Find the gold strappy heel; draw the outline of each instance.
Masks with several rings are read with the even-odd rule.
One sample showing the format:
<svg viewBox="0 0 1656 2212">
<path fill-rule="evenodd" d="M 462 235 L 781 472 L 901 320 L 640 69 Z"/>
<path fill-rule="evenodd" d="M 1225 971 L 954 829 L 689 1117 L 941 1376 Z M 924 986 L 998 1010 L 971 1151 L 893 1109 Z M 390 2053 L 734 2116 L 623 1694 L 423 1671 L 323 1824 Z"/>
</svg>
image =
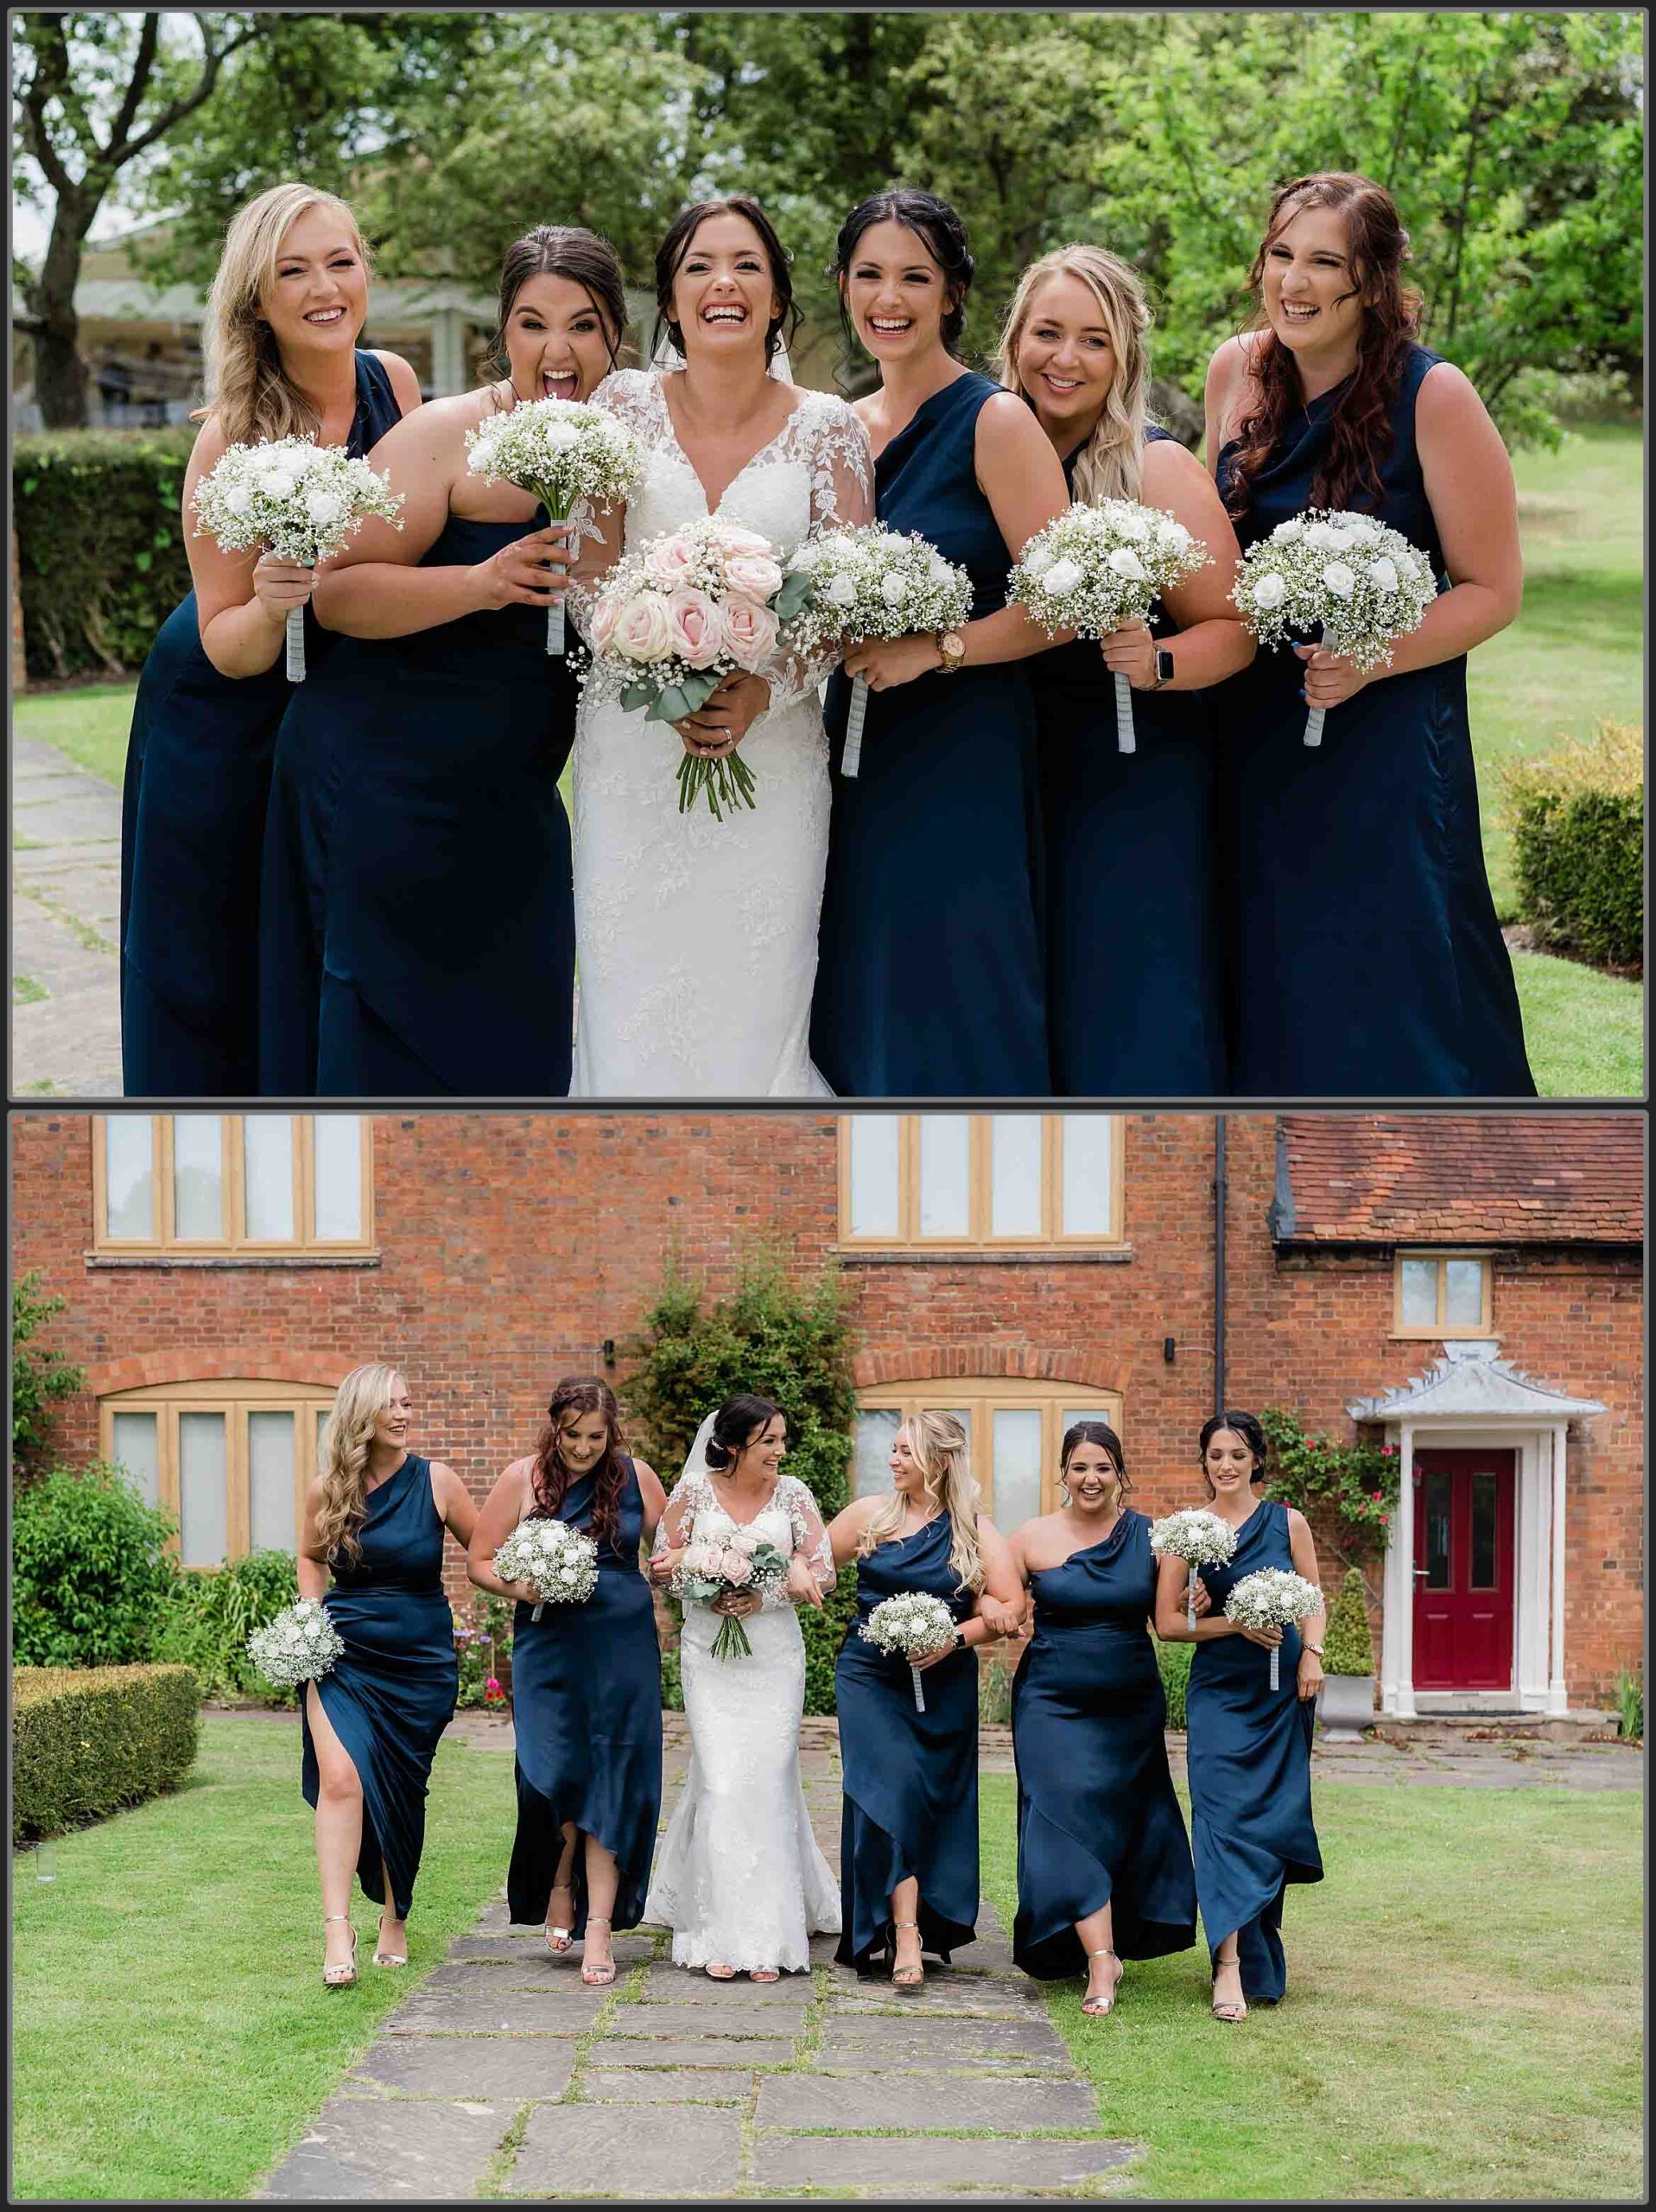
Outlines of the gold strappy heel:
<svg viewBox="0 0 1656 2212">
<path fill-rule="evenodd" d="M 352 1927 L 352 1956 L 348 1964 L 323 1965 L 322 1980 L 325 1986 L 331 1988 L 343 1988 L 352 1985 L 358 1979 L 356 1930 Z M 351 1922 L 348 1915 L 324 1915 L 324 1924 L 333 1922 Z"/>
<path fill-rule="evenodd" d="M 1247 2017 L 1247 2008 L 1245 2000 L 1218 2000 L 1215 1997 L 1211 2005 L 1212 2016 L 1217 2020 L 1228 2024 L 1239 2024 Z M 1217 1964 L 1237 1965 L 1240 1981 L 1240 1958 L 1233 1961 L 1216 1961 L 1211 1986 L 1216 1991 L 1217 1975 Z"/>
<path fill-rule="evenodd" d="M 895 1962 L 895 1945 L 893 1942 L 893 1963 L 891 1979 L 893 1986 L 900 1990 L 917 1991 L 923 1987 L 925 1980 L 925 1969 L 923 1962 L 912 1966 L 898 1967 Z M 892 1921 L 893 1935 L 899 1930 L 918 1932 L 918 1922 L 900 1923 Z"/>
<path fill-rule="evenodd" d="M 573 1927 L 553 1924 L 549 1921 L 543 1930 L 543 1938 L 549 1951 L 559 1955 L 568 1953 L 574 1946 Z M 562 1892 L 570 1897 L 573 1905 L 573 1887 L 568 1882 L 552 1885 L 549 1900 L 549 1911 L 551 1897 Z"/>
<path fill-rule="evenodd" d="M 1082 2011 L 1084 2016 L 1096 2018 L 1106 2017 L 1114 2010 L 1124 1972 L 1124 1964 L 1110 1947 L 1102 1947 L 1087 1953 L 1088 1960 L 1099 1957 L 1115 1958 L 1120 1970 L 1107 1998 L 1089 1994 L 1083 1999 Z"/>
<path fill-rule="evenodd" d="M 406 1954 L 400 1955 L 385 1952 L 383 1948 L 383 1936 L 384 1916 L 382 1912 L 379 1923 L 379 1932 L 375 1950 L 372 1955 L 372 1962 L 376 1967 L 384 1968 L 398 1968 L 405 1967 L 408 1961 Z"/>
<path fill-rule="evenodd" d="M 615 1980 L 616 1967 L 613 1960 L 601 1963 L 589 1964 L 583 1960 L 581 1968 L 581 1980 L 588 1986 L 608 1987 Z M 612 1925 L 608 1918 L 589 1913 L 586 1923 L 589 1931 L 594 1923 L 609 1928 Z"/>
</svg>

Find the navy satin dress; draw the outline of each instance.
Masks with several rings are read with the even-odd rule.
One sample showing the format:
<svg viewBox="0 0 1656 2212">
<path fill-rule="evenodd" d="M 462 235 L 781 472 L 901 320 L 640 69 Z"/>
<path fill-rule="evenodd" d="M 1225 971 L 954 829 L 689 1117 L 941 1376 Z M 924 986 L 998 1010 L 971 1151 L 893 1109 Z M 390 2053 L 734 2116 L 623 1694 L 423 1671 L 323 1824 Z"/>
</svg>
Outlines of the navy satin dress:
<svg viewBox="0 0 1656 2212">
<path fill-rule="evenodd" d="M 1327 715 L 1320 747 L 1304 746 L 1304 664 L 1285 644 L 1212 692 L 1227 882 L 1222 913 L 1229 963 L 1230 1090 L 1237 1096 L 1534 1096 L 1515 987 L 1484 870 L 1463 655 L 1423 671 L 1381 677 Z M 1441 356 L 1415 346 L 1393 413 L 1393 440 L 1381 471 L 1385 499 L 1353 500 L 1430 555 L 1442 591 L 1448 579 L 1414 437 L 1419 384 Z M 1243 550 L 1312 502 L 1313 475 L 1329 451 L 1334 391 L 1314 399 L 1297 417 L 1236 529 Z M 1232 441 L 1219 457 L 1221 493 L 1231 486 Z"/>
<path fill-rule="evenodd" d="M 1323 1878 L 1311 1809 L 1310 1761 L 1316 1702 L 1298 1696 L 1297 1670 L 1304 1643 L 1298 1627 L 1290 1624 L 1279 1648 L 1279 1688 L 1270 1690 L 1269 1652 L 1239 1635 L 1196 1643 L 1187 1693 L 1187 1758 L 1197 1900 L 1210 1954 L 1236 1929 L 1243 1993 L 1249 2000 L 1278 2001 L 1285 1991 L 1285 1963 L 1280 1930 L 1285 1885 Z M 1286 1508 L 1265 1499 L 1241 1528 L 1231 1561 L 1198 1569 L 1219 1614 L 1238 1580 L 1267 1567 L 1294 1572 Z"/>
<path fill-rule="evenodd" d="M 836 1961 L 867 1973 L 872 1954 L 892 1948 L 891 1893 L 906 1878 L 918 1878 L 921 1947 L 942 1957 L 974 1940 L 980 1899 L 977 1744 L 978 1671 L 974 1652 L 963 1648 L 921 1673 L 924 1712 L 916 1711 L 912 1669 L 904 1657 L 882 1653 L 858 1632 L 876 1605 L 890 1596 L 919 1591 L 943 1599 L 957 1622 L 971 1614 L 977 1593 L 959 1587 L 949 1563 L 950 1522 L 943 1513 L 904 1539 L 885 1541 L 858 1562 L 857 1615 L 835 1661 L 835 1688 L 844 1792 L 841 1831 L 842 1930 Z"/>
<path fill-rule="evenodd" d="M 1018 1785 L 1018 1910 L 1013 1933 L 1013 1961 L 1032 1976 L 1047 1980 L 1087 1973 L 1087 1960 L 1074 1924 L 1111 1904 L 1113 1947 L 1121 1958 L 1147 1959 L 1185 1949 L 1195 1942 L 1196 1900 L 1190 1847 L 1169 1770 L 1165 1744 L 1165 1700 L 1148 1621 L 1153 1611 L 1157 1570 L 1146 1516 L 1126 1508 L 1107 1538 L 1030 1577 L 1034 1602 L 1034 1633 L 1013 1681 L 1012 1716 Z"/>
<path fill-rule="evenodd" d="M 543 1097 L 568 1094 L 572 1058 L 574 944 L 569 827 L 556 785 L 573 743 L 578 688 L 567 659 L 547 655 L 545 609 L 512 604 L 392 639 L 340 639 L 320 677 L 297 692 L 278 732 L 264 851 L 261 955 L 260 1089 L 265 1096 Z M 450 515 L 422 566 L 475 565 L 546 520 L 541 511 L 527 523 L 485 523 Z"/>
<path fill-rule="evenodd" d="M 1035 715 L 1026 661 L 928 674 L 886 693 L 870 693 L 858 777 L 839 773 L 850 684 L 838 671 L 828 693 L 833 800 L 810 1039 L 813 1062 L 836 1094 L 847 1096 L 1046 1096 L 1050 1089 L 1041 942 L 1041 842 Z M 972 575 L 974 620 L 1002 607 L 1012 558 L 974 472 L 977 416 L 1001 387 L 969 372 L 925 401 L 875 461 L 877 519 L 900 532 L 918 531 Z"/>
<path fill-rule="evenodd" d="M 368 1494 L 359 1562 L 333 1561 L 333 1584 L 322 1602 L 346 1652 L 315 1684 L 323 1711 L 355 1767 L 365 1798 L 358 1876 L 365 1892 L 374 1903 L 385 1904 L 381 1861 L 390 1871 L 395 1916 L 407 1916 L 422 1851 L 428 1777 L 438 1742 L 454 1710 L 459 1683 L 451 1610 L 441 1584 L 445 1528 L 433 1497 L 429 1461 L 410 1452 L 397 1472 Z M 320 1782 L 306 1696 L 301 1700 L 303 1796 L 315 1808 Z"/>
<path fill-rule="evenodd" d="M 514 1619 L 512 1661 L 517 1825 L 508 1877 L 509 1910 L 513 1923 L 543 1923 L 563 1846 L 561 1829 L 566 1821 L 594 1838 L 616 1858 L 620 1876 L 611 1922 L 616 1929 L 635 1927 L 642 1917 L 658 1821 L 662 1786 L 661 1666 L 651 1592 L 638 1562 L 644 1509 L 633 1465 L 627 1459 L 615 1535 L 599 1548 L 597 1587 L 582 1604 L 547 1604 L 536 1623 L 530 1605 L 517 1605 Z M 589 1531 L 596 1481 L 590 1474 L 570 1484 L 555 1517 Z M 584 1846 L 578 1836 L 572 1873 L 575 1933 L 584 1934 L 588 1905 Z"/>
<path fill-rule="evenodd" d="M 163 623 L 139 680 L 126 759 L 124 790 L 120 925 L 124 1090 L 128 1096 L 248 1096 L 257 1090 L 259 864 L 276 730 L 295 689 L 286 678 L 284 650 L 263 674 L 238 680 L 220 674 L 203 649 L 194 590 Z M 346 449 L 359 458 L 400 418 L 387 370 L 370 353 L 356 353 L 358 407 Z M 306 666 L 314 681 L 333 639 L 306 609 Z"/>
<path fill-rule="evenodd" d="M 1027 662 L 1036 703 L 1045 838 L 1047 1003 L 1054 1096 L 1188 1097 L 1222 1095 L 1227 1084 L 1221 957 L 1215 913 L 1215 797 L 1209 692 L 1132 692 L 1137 751 L 1125 755 L 1118 748 L 1114 683 L 1096 641 L 1078 639 Z M 1158 608 L 1149 626 L 1158 639 L 1177 634 L 1177 626 Z M 1171 434 L 1152 427 L 1146 440 L 1170 440 Z"/>
</svg>

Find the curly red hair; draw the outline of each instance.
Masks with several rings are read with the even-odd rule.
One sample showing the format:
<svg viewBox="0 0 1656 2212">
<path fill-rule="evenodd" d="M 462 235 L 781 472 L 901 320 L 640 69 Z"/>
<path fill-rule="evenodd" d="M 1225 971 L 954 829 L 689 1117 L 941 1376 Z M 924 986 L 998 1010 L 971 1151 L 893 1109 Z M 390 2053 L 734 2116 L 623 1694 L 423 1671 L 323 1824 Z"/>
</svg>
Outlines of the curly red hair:
<svg viewBox="0 0 1656 2212">
<path fill-rule="evenodd" d="M 562 1427 L 571 1415 L 602 1413 L 609 1429 L 608 1445 L 596 1471 L 590 1534 L 600 1545 L 614 1542 L 625 1475 L 623 1460 L 624 1443 L 617 1398 L 608 1385 L 598 1377 L 574 1376 L 563 1378 L 555 1385 L 548 1408 L 547 1424 L 537 1444 L 531 1477 L 535 1515 L 555 1517 L 574 1478 L 562 1458 L 559 1445 Z"/>
</svg>

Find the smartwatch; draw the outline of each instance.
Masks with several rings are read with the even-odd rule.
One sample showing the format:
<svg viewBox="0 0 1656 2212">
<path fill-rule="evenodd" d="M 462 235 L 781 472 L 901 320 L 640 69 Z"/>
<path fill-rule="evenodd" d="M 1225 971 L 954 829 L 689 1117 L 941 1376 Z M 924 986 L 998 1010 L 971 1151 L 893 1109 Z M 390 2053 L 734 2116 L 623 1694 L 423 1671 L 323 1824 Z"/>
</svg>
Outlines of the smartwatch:
<svg viewBox="0 0 1656 2212">
<path fill-rule="evenodd" d="M 1154 690 L 1162 688 L 1172 679 L 1176 672 L 1172 652 L 1166 647 L 1158 646 L 1155 651 L 1155 682 L 1150 688 Z"/>
</svg>

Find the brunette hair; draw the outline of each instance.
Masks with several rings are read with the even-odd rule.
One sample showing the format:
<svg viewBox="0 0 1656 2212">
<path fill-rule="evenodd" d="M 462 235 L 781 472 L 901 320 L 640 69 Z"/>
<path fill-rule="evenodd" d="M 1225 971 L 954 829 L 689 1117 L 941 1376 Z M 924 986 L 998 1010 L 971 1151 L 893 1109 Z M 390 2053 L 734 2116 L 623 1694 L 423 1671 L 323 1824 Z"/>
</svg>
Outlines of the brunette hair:
<svg viewBox="0 0 1656 2212">
<path fill-rule="evenodd" d="M 779 312 L 767 325 L 765 351 L 767 365 L 781 345 L 791 339 L 801 318 L 793 299 L 790 256 L 760 203 L 747 194 L 701 201 L 687 208 L 675 219 L 658 247 L 655 264 L 657 308 L 674 346 L 683 354 L 683 333 L 672 316 L 672 294 L 677 275 L 691 248 L 695 233 L 705 221 L 725 213 L 737 215 L 750 224 L 759 236 L 770 268 Z"/>
<path fill-rule="evenodd" d="M 530 1517 L 555 1517 L 574 1478 L 562 1459 L 560 1446 L 561 1433 L 569 1415 L 602 1413 L 610 1431 L 605 1456 L 597 1465 L 590 1532 L 599 1544 L 614 1542 L 621 1494 L 625 1478 L 623 1438 L 616 1395 L 603 1380 L 590 1376 L 568 1376 L 555 1383 L 547 1410 L 547 1424 L 538 1442 L 531 1472 L 532 1510 Z"/>
<path fill-rule="evenodd" d="M 1211 1416 L 1203 1425 L 1199 1434 L 1199 1460 L 1209 1497 L 1216 1495 L 1205 1468 L 1205 1453 L 1214 1436 L 1227 1429 L 1240 1436 L 1248 1446 L 1253 1460 L 1249 1479 L 1255 1485 L 1265 1478 L 1269 1446 L 1262 1424 L 1253 1414 L 1228 1407 Z"/>
<path fill-rule="evenodd" d="M 505 251 L 500 275 L 498 317 L 483 372 L 492 379 L 510 373 L 505 340 L 506 326 L 523 284 L 536 276 L 555 275 L 583 287 L 605 327 L 612 368 L 617 365 L 628 318 L 623 273 L 616 251 L 609 240 L 584 227 L 540 225 L 515 241 Z"/>
<path fill-rule="evenodd" d="M 1361 175 L 1329 171 L 1300 177 L 1280 187 L 1273 198 L 1265 235 L 1247 276 L 1256 307 L 1247 327 L 1257 334 L 1248 369 L 1258 397 L 1238 426 L 1227 505 L 1235 519 L 1251 505 L 1255 482 L 1270 462 L 1304 397 L 1292 357 L 1269 328 L 1262 296 L 1263 273 L 1268 252 L 1286 224 L 1304 207 L 1327 207 L 1343 216 L 1352 284 L 1361 305 L 1356 366 L 1333 399 L 1330 447 L 1312 482 L 1311 504 L 1337 510 L 1384 496 L 1380 467 L 1391 443 L 1391 413 L 1418 327 L 1421 295 L 1401 282 L 1400 270 L 1411 257 L 1408 237 L 1391 194 Z"/>
<path fill-rule="evenodd" d="M 943 276 L 946 302 L 940 331 L 944 348 L 954 357 L 965 325 L 965 308 L 975 267 L 965 228 L 955 209 L 942 199 L 923 190 L 898 185 L 868 196 L 854 207 L 841 227 L 828 274 L 839 285 L 841 323 L 847 340 L 855 345 L 855 333 L 844 302 L 844 285 L 860 238 L 875 224 L 894 220 L 920 238 Z"/>
<path fill-rule="evenodd" d="M 1040 285 L 1050 276 L 1069 275 L 1091 292 L 1111 346 L 1114 372 L 1100 417 L 1077 457 L 1072 482 L 1076 502 L 1093 505 L 1107 498 L 1141 499 L 1149 357 L 1145 336 L 1152 317 L 1142 285 L 1135 272 L 1116 256 L 1100 247 L 1077 243 L 1059 247 L 1034 262 L 1024 272 L 1003 326 L 996 363 L 1003 386 L 1034 405 L 1018 375 L 1015 359 Z"/>
<path fill-rule="evenodd" d="M 239 209 L 228 226 L 220 259 L 207 295 L 202 327 L 205 414 L 215 417 L 229 445 L 319 434 L 321 418 L 311 401 L 293 385 L 285 369 L 277 340 L 262 312 L 263 301 L 274 282 L 283 239 L 295 220 L 314 207 L 336 210 L 348 230 L 365 274 L 372 273 L 370 257 L 352 209 L 335 195 L 293 181 L 271 187 Z"/>
<path fill-rule="evenodd" d="M 708 1466 L 720 1473 L 726 1470 L 782 1411 L 772 1401 L 756 1394 L 740 1393 L 727 1400 L 718 1410 L 704 1452 Z"/>
<path fill-rule="evenodd" d="M 1085 1443 L 1103 1450 L 1113 1462 L 1115 1470 L 1118 1510 L 1123 1507 L 1133 1486 L 1126 1468 L 1124 1449 L 1119 1435 L 1109 1424 L 1101 1420 L 1082 1420 L 1071 1425 L 1063 1438 L 1060 1459 L 1060 1476 L 1066 1472 L 1075 1451 Z"/>
</svg>

